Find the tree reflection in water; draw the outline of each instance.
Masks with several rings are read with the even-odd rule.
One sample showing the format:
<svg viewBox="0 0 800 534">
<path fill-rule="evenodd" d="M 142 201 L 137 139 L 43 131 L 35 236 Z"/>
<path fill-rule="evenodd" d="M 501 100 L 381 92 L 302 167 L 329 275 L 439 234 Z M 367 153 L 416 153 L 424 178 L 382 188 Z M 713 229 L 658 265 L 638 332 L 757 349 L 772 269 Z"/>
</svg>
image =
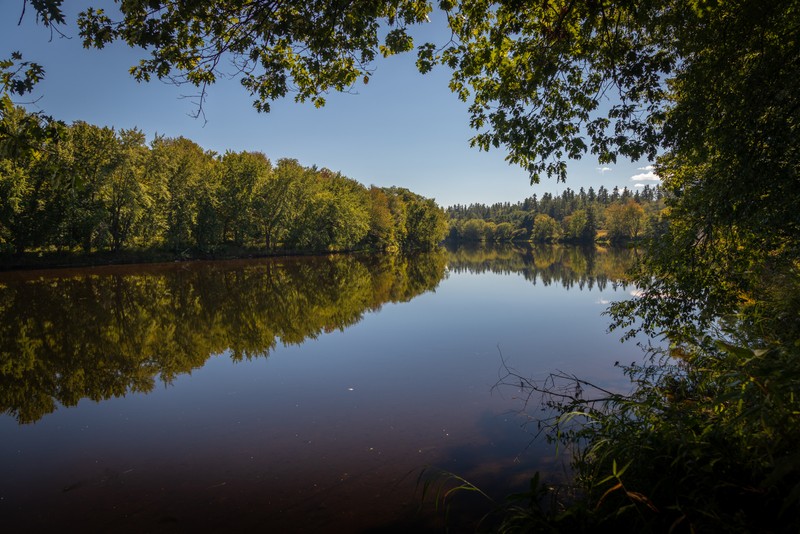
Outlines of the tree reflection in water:
<svg viewBox="0 0 800 534">
<path fill-rule="evenodd" d="M 324 332 L 342 330 L 359 322 L 365 313 L 379 310 L 385 302 L 404 302 L 436 287 L 448 271 L 518 273 L 531 282 L 601 290 L 619 285 L 636 252 L 628 249 L 586 249 L 558 246 L 529 247 L 468 245 L 416 255 L 341 255 L 324 257 L 222 262 L 206 262 L 0 274 L 0 408 L 21 423 L 35 422 L 59 406 L 74 406 L 84 397 L 95 401 L 152 390 L 158 380 L 169 385 L 177 376 L 203 366 L 210 356 L 228 352 L 233 360 L 267 357 L 276 344 L 299 344 Z"/>
<path fill-rule="evenodd" d="M 547 444 L 531 445 L 531 436 L 509 412 L 521 408 L 513 391 L 507 396 L 492 391 L 498 364 L 497 344 L 524 370 L 578 369 L 587 376 L 618 378 L 612 362 L 632 353 L 605 332 L 602 303 L 623 293 L 613 291 L 634 251 L 597 250 L 588 255 L 576 247 L 460 247 L 412 257 L 357 255 L 135 266 L 0 274 L 0 399 L 4 462 L 0 474 L 0 515 L 13 531 L 47 531 L 63 526 L 90 531 L 210 530 L 226 531 L 275 530 L 419 532 L 442 524 L 432 509 L 415 516 L 421 502 L 415 476 L 424 464 L 455 471 L 499 499 L 508 491 L 525 490 L 532 471 L 556 472 L 561 464 Z M 454 531 L 469 530 L 486 510 L 472 502 L 460 502 Z M 427 292 L 422 298 L 372 314 L 388 303 L 406 302 Z M 354 326 L 344 335 L 322 335 Z"/>
<path fill-rule="evenodd" d="M 365 313 L 378 310 L 386 302 L 404 302 L 436 287 L 445 274 L 447 256 L 443 250 L 411 256 L 390 255 L 376 256 L 345 255 L 328 257 L 104 268 L 37 273 L 6 273 L 0 277 L 0 409 L 23 424 L 37 421 L 60 405 L 75 406 L 83 397 L 97 401 L 136 392 L 150 392 L 158 380 L 168 385 L 179 375 L 200 367 L 213 355 L 228 352 L 233 360 L 267 357 L 276 344 L 298 344 L 321 333 L 344 329 L 360 321 Z"/>
<path fill-rule="evenodd" d="M 448 270 L 455 272 L 467 271 L 474 273 L 491 272 L 501 274 L 520 274 L 527 280 L 534 284 L 541 283 L 546 286 L 559 282 L 566 290 L 577 286 L 581 290 L 597 287 L 601 291 L 610 285 L 616 289 L 620 284 L 625 285 L 626 273 L 636 259 L 636 249 L 620 248 L 584 247 L 553 245 L 485 245 L 478 243 L 466 243 L 449 247 Z"/>
</svg>

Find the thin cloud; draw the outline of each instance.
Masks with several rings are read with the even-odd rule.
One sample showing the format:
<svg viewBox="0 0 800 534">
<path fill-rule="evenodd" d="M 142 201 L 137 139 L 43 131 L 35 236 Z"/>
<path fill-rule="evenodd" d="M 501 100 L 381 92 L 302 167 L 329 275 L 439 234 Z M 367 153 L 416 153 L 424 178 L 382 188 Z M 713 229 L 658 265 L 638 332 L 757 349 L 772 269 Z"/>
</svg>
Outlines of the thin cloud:
<svg viewBox="0 0 800 534">
<path fill-rule="evenodd" d="M 630 177 L 630 181 L 659 181 L 662 179 L 652 170 L 644 173 L 637 174 Z"/>
<path fill-rule="evenodd" d="M 604 173 L 612 171 L 613 169 L 609 167 L 596 167 L 596 169 L 599 173 L 604 174 Z"/>
<path fill-rule="evenodd" d="M 636 168 L 638 169 L 636 170 L 649 171 L 654 171 L 655 167 L 654 165 L 646 165 L 648 166 Z"/>
<path fill-rule="evenodd" d="M 638 183 L 634 184 L 634 187 L 645 187 L 645 184 L 641 183 Z"/>
</svg>

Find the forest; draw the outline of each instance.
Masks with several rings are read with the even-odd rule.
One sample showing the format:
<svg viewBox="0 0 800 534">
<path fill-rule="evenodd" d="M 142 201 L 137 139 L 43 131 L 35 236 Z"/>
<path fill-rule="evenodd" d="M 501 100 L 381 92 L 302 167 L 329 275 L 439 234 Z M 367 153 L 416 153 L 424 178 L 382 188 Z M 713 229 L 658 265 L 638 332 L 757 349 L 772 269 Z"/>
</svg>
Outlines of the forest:
<svg viewBox="0 0 800 534">
<path fill-rule="evenodd" d="M 680 0 L 493 2 L 478 0 L 384 0 L 372 2 L 252 2 L 241 0 L 198 2 L 118 0 L 115 14 L 91 6 L 77 18 L 84 46 L 100 49 L 117 42 L 137 48 L 143 58 L 130 71 L 137 80 L 166 79 L 197 87 L 202 97 L 225 72 L 220 60 L 230 57 L 237 65 L 242 86 L 258 112 L 269 112 L 271 102 L 291 94 L 296 101 L 322 106 L 329 91 L 348 91 L 373 77 L 375 57 L 415 52 L 420 73 L 448 68 L 452 93 L 467 105 L 472 147 L 505 150 L 507 161 L 526 170 L 531 180 L 568 181 L 568 162 L 587 157 L 606 165 L 624 158 L 651 162 L 662 179 L 666 223 L 630 274 L 638 298 L 613 303 L 608 312 L 612 330 L 625 338 L 643 334 L 658 342 L 648 346 L 643 360 L 620 368 L 631 380 L 628 394 L 596 389 L 582 377 L 555 375 L 544 382 L 509 374 L 512 383 L 544 397 L 546 412 L 534 414 L 546 435 L 571 453 L 572 482 L 563 488 L 532 474 L 529 493 L 512 496 L 500 512 L 504 532 L 797 532 L 800 528 L 800 234 L 800 3 L 796 0 Z M 3 193 L 4 244 L 11 251 L 36 246 L 90 247 L 126 241 L 124 217 L 105 199 L 78 173 L 61 177 L 46 165 L 57 161 L 3 130 L 3 151 L 20 154 L 2 164 Z M 144 227 L 168 246 L 184 248 L 243 238 L 210 199 L 225 199 L 189 186 L 186 160 L 166 155 L 156 147 L 149 149 L 178 170 L 174 186 L 195 196 L 163 196 L 164 221 Z M 44 74 L 43 67 L 14 53 L 0 64 L 4 94 L 26 95 Z M 415 42 L 409 29 L 426 24 L 435 9 L 446 19 L 449 32 L 440 42 Z M 23 1 L 45 27 L 65 24 L 61 0 Z M 269 247 L 306 244 L 307 234 L 286 228 L 269 238 Z M 370 235 L 364 224 L 358 230 L 324 238 L 327 247 Z M 46 209 L 51 218 L 35 216 L 42 197 L 65 205 Z M 546 237 L 565 232 L 563 220 L 580 212 L 567 213 Z M 514 233 L 514 221 L 490 221 L 504 231 Z M 585 211 L 586 218 L 603 216 L 607 233 L 610 205 L 603 214 Z M 18 113 L 4 103 L 3 123 Z M 57 194 L 47 188 L 64 188 L 82 195 Z M 267 232 L 261 229 L 258 240 L 267 247 Z M 56 138 L 44 132 L 44 144 Z M 171 184 L 155 174 L 157 184 Z"/>
<path fill-rule="evenodd" d="M 546 192 L 539 198 L 535 194 L 521 202 L 511 203 L 457 205 L 446 208 L 450 219 L 449 240 L 499 242 L 518 241 L 592 243 L 599 240 L 619 243 L 649 239 L 657 239 L 667 223 L 664 216 L 665 200 L 660 188 L 647 185 L 632 192 L 624 187 L 621 192 L 617 186 L 610 192 L 601 184 L 596 193 L 591 186 L 586 192 L 583 187 L 577 192 L 567 188 L 559 196 Z"/>
<path fill-rule="evenodd" d="M 0 124 L 0 255 L 45 254 L 57 261 L 65 255 L 104 252 L 111 258 L 130 251 L 166 252 L 177 257 L 366 250 L 429 250 L 441 242 L 447 231 L 446 215 L 433 201 L 402 188 L 367 187 L 354 180 L 324 168 L 305 167 L 293 159 L 280 159 L 274 164 L 260 152 L 213 153 L 184 138 L 157 137 L 148 144 L 142 131 L 98 127 L 81 121 L 68 125 L 14 106 L 4 94 Z"/>
</svg>

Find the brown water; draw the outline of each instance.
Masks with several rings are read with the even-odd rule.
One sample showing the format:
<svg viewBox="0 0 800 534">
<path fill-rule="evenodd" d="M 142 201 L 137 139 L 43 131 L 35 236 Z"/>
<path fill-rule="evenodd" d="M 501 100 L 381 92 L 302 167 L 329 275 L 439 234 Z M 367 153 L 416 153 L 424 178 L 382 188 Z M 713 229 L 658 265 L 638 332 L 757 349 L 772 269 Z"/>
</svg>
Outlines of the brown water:
<svg viewBox="0 0 800 534">
<path fill-rule="evenodd" d="M 16 531 L 86 530 L 90 531 L 155 532 L 267 530 L 271 532 L 397 532 L 441 529 L 444 520 L 429 501 L 424 505 L 417 479 L 422 467 L 433 466 L 459 474 L 497 498 L 523 487 L 537 469 L 558 478 L 564 461 L 525 427 L 519 389 L 495 389 L 502 356 L 524 376 L 543 377 L 555 369 L 581 374 L 611 387 L 625 388 L 625 381 L 612 362 L 639 359 L 638 349 L 606 333 L 607 319 L 600 315 L 609 301 L 626 297 L 628 291 L 615 282 L 631 259 L 631 251 L 602 250 L 587 254 L 576 248 L 551 247 L 532 249 L 457 249 L 407 258 L 358 256 L 136 266 L 0 274 L 0 495 L 0 523 Z M 466 528 L 489 507 L 478 500 L 464 501 L 451 521 L 455 529 Z"/>
</svg>

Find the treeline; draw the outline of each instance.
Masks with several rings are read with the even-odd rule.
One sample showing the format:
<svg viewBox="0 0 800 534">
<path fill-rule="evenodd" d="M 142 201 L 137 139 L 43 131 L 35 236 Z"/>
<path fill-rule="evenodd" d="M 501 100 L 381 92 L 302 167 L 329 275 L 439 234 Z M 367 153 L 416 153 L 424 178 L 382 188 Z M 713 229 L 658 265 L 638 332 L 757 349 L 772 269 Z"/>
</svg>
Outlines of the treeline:
<svg viewBox="0 0 800 534">
<path fill-rule="evenodd" d="M 634 240 L 655 235 L 663 230 L 664 197 L 660 188 L 647 185 L 633 193 L 625 187 L 621 191 L 616 187 L 610 192 L 602 185 L 596 192 L 591 186 L 587 191 L 582 188 L 577 192 L 567 188 L 561 195 L 543 194 L 540 198 L 535 194 L 521 202 L 509 203 L 457 205 L 447 208 L 450 223 L 449 238 L 453 240 L 498 242 L 519 241 L 591 243 L 597 240 L 614 242 Z"/>
<path fill-rule="evenodd" d="M 134 392 L 150 392 L 159 381 L 165 384 L 203 365 L 210 356 L 226 353 L 234 360 L 266 357 L 280 344 L 289 345 L 358 323 L 366 313 L 379 310 L 386 302 L 405 302 L 436 287 L 446 274 L 447 254 L 440 249 L 416 254 L 357 254 L 307 258 L 270 258 L 266 260 L 137 266 L 134 270 L 121 266 L 101 268 L 71 276 L 53 276 L 25 272 L 5 273 L 0 278 L 0 411 L 23 423 L 34 422 L 61 406 L 74 406 L 84 397 L 97 401 Z"/>
<path fill-rule="evenodd" d="M 434 201 L 402 188 L 369 188 L 337 172 L 300 165 L 295 159 L 279 159 L 275 165 L 259 152 L 227 152 L 221 155 L 204 149 L 188 139 L 157 137 L 148 145 L 141 130 L 118 130 L 77 122 L 68 126 L 7 105 L 0 119 L 0 255 L 33 251 L 82 252 L 159 249 L 182 255 L 212 254 L 226 247 L 255 249 L 269 253 L 276 251 L 338 251 L 362 249 L 430 249 L 446 238 L 447 217 Z"/>
</svg>

